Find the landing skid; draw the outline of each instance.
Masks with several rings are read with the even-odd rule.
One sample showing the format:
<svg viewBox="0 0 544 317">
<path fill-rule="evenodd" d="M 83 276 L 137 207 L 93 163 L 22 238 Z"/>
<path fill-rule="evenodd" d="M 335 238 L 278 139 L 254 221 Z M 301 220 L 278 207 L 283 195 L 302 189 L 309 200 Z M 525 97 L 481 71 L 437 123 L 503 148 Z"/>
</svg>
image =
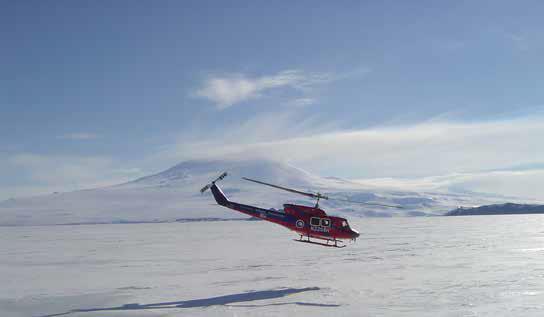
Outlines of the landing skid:
<svg viewBox="0 0 544 317">
<path fill-rule="evenodd" d="M 325 240 L 328 242 L 324 243 L 321 242 L 311 241 L 308 236 L 308 239 L 306 240 L 302 239 L 302 235 L 300 239 L 293 239 L 294 241 L 318 245 L 328 247 L 343 248 L 347 246 L 345 245 L 338 245 L 339 240 Z M 329 241 L 334 242 L 334 244 L 329 244 Z"/>
</svg>

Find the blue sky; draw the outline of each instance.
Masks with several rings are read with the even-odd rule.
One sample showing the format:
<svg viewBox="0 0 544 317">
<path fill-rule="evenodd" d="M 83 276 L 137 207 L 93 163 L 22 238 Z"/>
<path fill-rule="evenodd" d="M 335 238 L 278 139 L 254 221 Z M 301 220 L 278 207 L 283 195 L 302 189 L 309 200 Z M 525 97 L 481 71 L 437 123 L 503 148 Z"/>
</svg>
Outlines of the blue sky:
<svg viewBox="0 0 544 317">
<path fill-rule="evenodd" d="M 352 178 L 433 180 L 440 176 L 468 189 L 542 197 L 530 190 L 539 183 L 544 153 L 539 144 L 544 130 L 543 102 L 544 44 L 543 2 L 536 1 L 457 1 L 453 2 L 348 1 L 248 2 L 163 1 L 5 1 L 0 12 L 0 110 L 0 199 L 113 184 L 161 170 L 184 159 L 256 155 L 286 160 L 320 174 Z"/>
</svg>

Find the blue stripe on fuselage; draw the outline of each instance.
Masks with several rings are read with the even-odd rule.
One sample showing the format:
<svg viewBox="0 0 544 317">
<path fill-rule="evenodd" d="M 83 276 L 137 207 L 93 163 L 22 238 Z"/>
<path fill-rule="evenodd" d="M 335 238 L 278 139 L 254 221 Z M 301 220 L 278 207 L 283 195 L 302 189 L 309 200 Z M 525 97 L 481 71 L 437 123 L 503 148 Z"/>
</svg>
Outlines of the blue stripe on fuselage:
<svg viewBox="0 0 544 317">
<path fill-rule="evenodd" d="M 296 222 L 296 218 L 291 215 L 286 214 L 281 212 L 270 210 L 265 209 L 233 202 L 227 203 L 227 207 L 258 218 L 274 220 L 282 222 L 286 224 L 286 225 L 290 224 L 294 224 Z"/>
</svg>

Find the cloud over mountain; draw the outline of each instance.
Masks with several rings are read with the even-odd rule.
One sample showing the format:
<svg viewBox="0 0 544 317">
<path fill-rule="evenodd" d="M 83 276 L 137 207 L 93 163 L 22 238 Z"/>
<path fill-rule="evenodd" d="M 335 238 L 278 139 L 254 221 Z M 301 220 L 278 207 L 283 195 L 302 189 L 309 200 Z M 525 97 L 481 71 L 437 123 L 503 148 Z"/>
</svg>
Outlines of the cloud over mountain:
<svg viewBox="0 0 544 317">
<path fill-rule="evenodd" d="M 198 97 L 206 99 L 214 103 L 218 109 L 224 109 L 241 102 L 260 97 L 264 93 L 270 90 L 285 87 L 303 91 L 317 84 L 326 82 L 332 79 L 329 74 L 309 74 L 299 70 L 286 70 L 273 75 L 269 75 L 257 77 L 253 77 L 240 73 L 219 75 L 209 77 L 194 94 Z M 297 100 L 305 100 L 305 104 L 308 104 L 309 97 Z"/>
</svg>

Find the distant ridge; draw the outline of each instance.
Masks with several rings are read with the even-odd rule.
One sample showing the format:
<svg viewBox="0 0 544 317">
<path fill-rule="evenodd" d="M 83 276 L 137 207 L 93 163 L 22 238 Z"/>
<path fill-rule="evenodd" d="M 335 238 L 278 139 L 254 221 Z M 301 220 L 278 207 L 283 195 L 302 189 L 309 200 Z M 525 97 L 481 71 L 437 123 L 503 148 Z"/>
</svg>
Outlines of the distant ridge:
<svg viewBox="0 0 544 317">
<path fill-rule="evenodd" d="M 15 199 L 0 202 L 0 226 L 55 225 L 67 224 L 142 223 L 202 221 L 239 219 L 242 215 L 215 204 L 209 192 L 201 194 L 199 190 L 222 172 L 227 171 L 230 175 L 221 182 L 222 189 L 232 200 L 267 208 L 281 208 L 283 203 L 298 203 L 312 205 L 316 202 L 286 192 L 272 189 L 245 181 L 240 177 L 247 177 L 306 191 L 318 191 L 329 195 L 345 199 L 349 201 L 321 201 L 322 207 L 332 214 L 349 217 L 381 217 L 443 215 L 444 210 L 450 210 L 459 205 L 484 205 L 504 201 L 504 197 L 493 197 L 472 193 L 428 192 L 418 193 L 364 185 L 335 177 L 322 177 L 287 163 L 264 159 L 245 159 L 232 159 L 194 160 L 182 162 L 159 173 L 140 178 L 130 182 L 106 187 Z M 394 209 L 348 202 L 350 201 L 378 203 L 392 205 L 402 205 L 404 209 Z"/>
<path fill-rule="evenodd" d="M 447 213 L 446 216 L 453 216 L 476 215 L 490 215 L 513 214 L 544 214 L 544 205 L 521 204 L 509 203 L 499 204 L 487 205 L 471 208 L 458 208 Z"/>
</svg>

